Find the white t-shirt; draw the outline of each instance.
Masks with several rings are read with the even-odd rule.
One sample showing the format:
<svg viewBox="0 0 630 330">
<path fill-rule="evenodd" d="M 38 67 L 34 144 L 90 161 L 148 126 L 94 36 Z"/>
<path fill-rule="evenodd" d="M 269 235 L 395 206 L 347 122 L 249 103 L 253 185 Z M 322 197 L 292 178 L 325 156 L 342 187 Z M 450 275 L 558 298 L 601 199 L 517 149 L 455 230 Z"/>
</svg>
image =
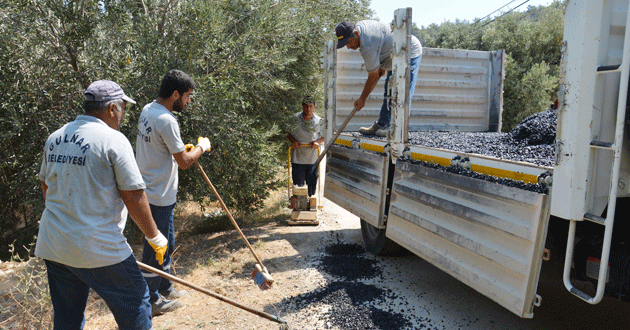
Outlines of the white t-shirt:
<svg viewBox="0 0 630 330">
<path fill-rule="evenodd" d="M 387 71 L 392 71 L 392 58 L 393 36 L 389 25 L 380 21 L 370 20 L 364 20 L 357 23 L 355 27 L 360 33 L 360 45 L 359 49 L 364 61 L 367 72 L 372 72 L 380 68 Z M 410 58 L 415 58 L 422 55 L 422 47 L 420 42 L 416 37 L 411 35 Z"/>
<path fill-rule="evenodd" d="M 39 177 L 47 186 L 45 208 L 41 218 L 35 252 L 36 256 L 77 268 L 92 268 L 108 266 L 121 262 L 127 258 L 132 252 L 123 233 L 127 218 L 127 210 L 120 196 L 119 190 L 131 190 L 144 189 L 145 185 L 135 161 L 131 144 L 123 134 L 111 128 L 98 118 L 86 115 L 78 115 L 76 119 L 51 134 L 46 141 Z"/>
<path fill-rule="evenodd" d="M 293 115 L 289 132 L 300 144 L 309 144 L 314 141 L 318 140 L 321 136 L 321 117 L 314 114 L 310 121 L 305 121 L 301 111 Z M 299 164 L 314 164 L 318 157 L 318 150 L 307 147 L 301 147 L 296 149 L 292 149 L 291 152 L 292 163 Z"/>
<path fill-rule="evenodd" d="M 175 116 L 165 107 L 154 101 L 143 108 L 139 118 L 136 149 L 136 159 L 147 188 L 146 193 L 150 204 L 158 206 L 168 206 L 175 203 L 178 185 L 178 166 L 172 154 L 178 153 L 185 150 L 185 146 L 181 139 L 179 125 Z"/>
</svg>

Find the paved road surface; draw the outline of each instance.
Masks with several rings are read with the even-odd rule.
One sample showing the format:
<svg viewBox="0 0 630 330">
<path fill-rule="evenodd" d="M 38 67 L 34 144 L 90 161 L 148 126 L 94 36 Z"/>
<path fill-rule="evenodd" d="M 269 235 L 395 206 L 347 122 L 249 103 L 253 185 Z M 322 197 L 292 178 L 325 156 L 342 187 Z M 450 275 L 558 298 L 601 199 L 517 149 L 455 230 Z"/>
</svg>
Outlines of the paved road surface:
<svg viewBox="0 0 630 330">
<path fill-rule="evenodd" d="M 411 322 L 411 329 L 605 329 L 630 329 L 630 304 L 606 298 L 599 305 L 590 305 L 571 295 L 563 286 L 560 270 L 563 261 L 557 258 L 544 263 L 538 293 L 542 298 L 542 306 L 534 308 L 534 319 L 522 319 L 418 257 L 411 255 L 399 257 L 378 257 L 366 254 L 382 272 L 381 276 L 361 280 L 361 282 L 388 290 L 390 296 L 385 303 L 375 304 L 377 308 L 399 314 Z M 334 230 L 342 234 L 336 238 L 341 243 L 363 245 L 360 228 L 359 219 L 330 201 L 325 200 L 324 213 L 336 214 Z M 326 226 L 325 220 L 320 226 Z"/>
</svg>

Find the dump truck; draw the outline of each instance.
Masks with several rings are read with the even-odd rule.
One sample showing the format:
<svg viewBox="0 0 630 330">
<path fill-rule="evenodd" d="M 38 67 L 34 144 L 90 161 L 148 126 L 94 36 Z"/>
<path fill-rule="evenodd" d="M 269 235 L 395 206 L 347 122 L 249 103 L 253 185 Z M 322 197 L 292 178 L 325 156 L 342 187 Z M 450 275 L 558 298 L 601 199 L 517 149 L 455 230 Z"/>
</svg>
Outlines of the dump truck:
<svg viewBox="0 0 630 330">
<path fill-rule="evenodd" d="M 624 136 L 630 59 L 629 1 L 569 0 L 565 2 L 565 21 L 560 90 L 558 96 L 555 156 L 549 165 L 411 144 L 409 133 L 420 131 L 466 132 L 488 133 L 501 131 L 505 56 L 504 50 L 482 51 L 424 48 L 413 102 L 408 101 L 409 55 L 412 15 L 411 8 L 397 9 L 391 24 L 394 42 L 391 87 L 392 123 L 386 139 L 357 134 L 358 127 L 371 125 L 377 118 L 384 97 L 382 80 L 368 99 L 364 108 L 355 114 L 327 152 L 324 196 L 360 218 L 362 235 L 367 249 L 376 254 L 389 254 L 401 246 L 523 318 L 533 318 L 534 306 L 542 306 L 542 297 L 536 293 L 543 259 L 564 258 L 563 280 L 566 287 L 576 298 L 597 305 L 605 295 L 626 301 L 630 292 L 630 252 L 628 248 L 628 214 L 624 207 L 630 191 L 630 165 L 628 137 Z M 322 57 L 326 138 L 330 139 L 353 109 L 353 102 L 359 97 L 367 76 L 360 53 L 336 47 L 336 40 L 325 42 Z M 545 245 L 550 236 L 563 247 L 552 253 Z M 592 283 L 590 291 L 574 283 Z"/>
</svg>

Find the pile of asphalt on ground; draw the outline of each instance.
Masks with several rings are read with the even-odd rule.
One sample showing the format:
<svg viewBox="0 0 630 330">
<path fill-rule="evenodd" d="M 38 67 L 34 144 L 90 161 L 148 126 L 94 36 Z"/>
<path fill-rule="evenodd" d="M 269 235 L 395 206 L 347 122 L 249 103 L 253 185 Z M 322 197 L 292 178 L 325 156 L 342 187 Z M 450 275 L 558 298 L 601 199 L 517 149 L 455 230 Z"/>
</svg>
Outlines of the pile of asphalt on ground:
<svg viewBox="0 0 630 330">
<path fill-rule="evenodd" d="M 424 320 L 410 320 L 408 316 L 396 312 L 394 304 L 405 304 L 398 301 L 398 295 L 390 289 L 378 287 L 372 283 L 378 283 L 382 273 L 375 256 L 369 255 L 361 245 L 355 244 L 336 243 L 325 247 L 323 252 L 319 258 L 317 268 L 324 273 L 328 283 L 319 289 L 300 295 L 284 302 L 306 313 L 306 317 L 310 319 L 314 317 L 326 319 L 319 328 L 326 329 L 330 328 L 351 330 L 412 329 Z"/>
</svg>

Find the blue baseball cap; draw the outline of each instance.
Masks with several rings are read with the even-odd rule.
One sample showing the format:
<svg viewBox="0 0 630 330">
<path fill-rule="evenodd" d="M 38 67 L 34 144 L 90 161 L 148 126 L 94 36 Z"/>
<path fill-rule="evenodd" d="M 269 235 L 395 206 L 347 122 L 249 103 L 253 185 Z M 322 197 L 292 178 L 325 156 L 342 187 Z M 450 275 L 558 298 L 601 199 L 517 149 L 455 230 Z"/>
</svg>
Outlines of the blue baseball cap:
<svg viewBox="0 0 630 330">
<path fill-rule="evenodd" d="M 87 89 L 84 94 L 85 96 L 85 101 L 98 102 L 111 101 L 109 100 L 121 99 L 132 104 L 136 104 L 136 101 L 126 96 L 122 88 L 116 83 L 112 81 L 106 80 L 99 80 L 92 83 Z"/>
<path fill-rule="evenodd" d="M 337 49 L 344 47 L 347 43 L 349 38 L 352 34 L 355 28 L 354 24 L 350 22 L 344 21 L 337 25 L 336 30 L 336 34 L 338 41 L 337 45 Z"/>
</svg>

